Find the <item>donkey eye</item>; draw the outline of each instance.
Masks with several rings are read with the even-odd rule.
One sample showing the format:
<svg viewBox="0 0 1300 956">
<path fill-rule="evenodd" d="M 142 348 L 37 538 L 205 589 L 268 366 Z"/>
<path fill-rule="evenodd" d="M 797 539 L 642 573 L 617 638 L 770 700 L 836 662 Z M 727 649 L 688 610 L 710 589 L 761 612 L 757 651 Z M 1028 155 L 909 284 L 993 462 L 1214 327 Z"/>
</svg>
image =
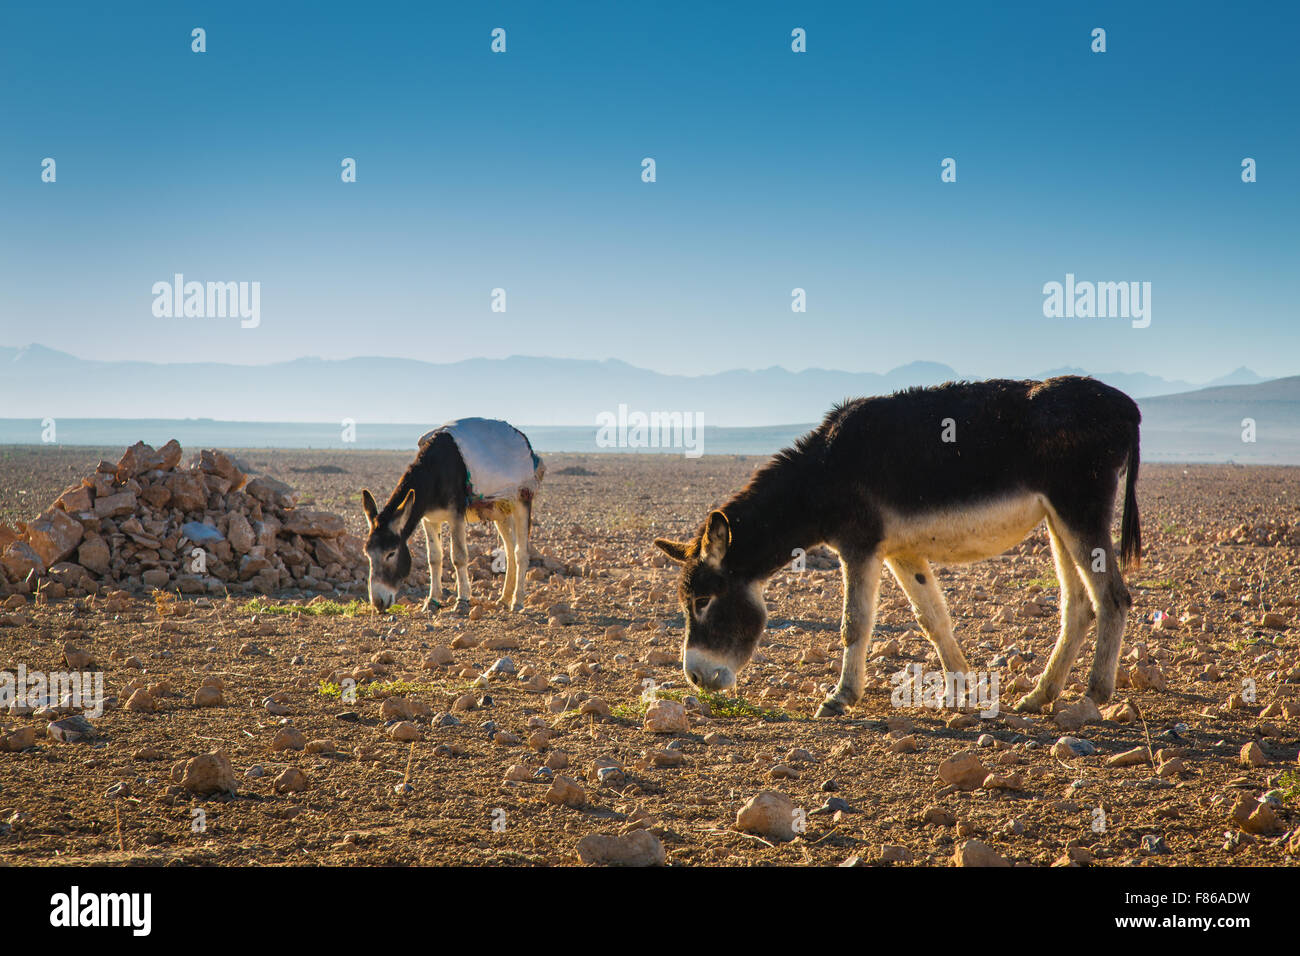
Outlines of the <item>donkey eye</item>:
<svg viewBox="0 0 1300 956">
<path fill-rule="evenodd" d="M 698 597 L 694 599 L 693 606 L 694 612 L 697 617 L 701 617 L 711 600 L 711 597 Z"/>
</svg>

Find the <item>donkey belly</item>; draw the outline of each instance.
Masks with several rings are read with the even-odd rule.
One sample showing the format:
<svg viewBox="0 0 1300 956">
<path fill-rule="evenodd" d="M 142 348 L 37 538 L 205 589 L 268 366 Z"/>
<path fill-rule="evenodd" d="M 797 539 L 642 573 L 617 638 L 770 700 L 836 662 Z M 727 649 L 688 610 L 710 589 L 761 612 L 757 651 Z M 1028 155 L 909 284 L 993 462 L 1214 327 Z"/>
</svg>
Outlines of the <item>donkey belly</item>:
<svg viewBox="0 0 1300 956">
<path fill-rule="evenodd" d="M 907 554 L 919 556 L 940 563 L 968 563 L 999 554 L 1021 541 L 1046 515 L 1045 499 L 1039 493 L 1027 493 L 908 514 L 884 509 L 884 536 L 881 548 L 884 556 Z"/>
<path fill-rule="evenodd" d="M 468 524 L 483 521 L 498 521 L 508 518 L 513 512 L 515 508 L 515 502 L 509 499 L 499 499 L 471 501 L 466 508 L 465 519 Z"/>
</svg>

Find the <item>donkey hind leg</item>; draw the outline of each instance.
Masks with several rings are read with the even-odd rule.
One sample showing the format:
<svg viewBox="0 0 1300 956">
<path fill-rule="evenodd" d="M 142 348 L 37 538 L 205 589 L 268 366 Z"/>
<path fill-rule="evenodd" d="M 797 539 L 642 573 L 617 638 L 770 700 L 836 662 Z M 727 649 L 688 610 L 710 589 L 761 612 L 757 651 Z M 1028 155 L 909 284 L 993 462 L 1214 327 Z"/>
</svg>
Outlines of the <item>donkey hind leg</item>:
<svg viewBox="0 0 1300 956">
<path fill-rule="evenodd" d="M 945 676 L 945 687 L 965 686 L 964 675 L 957 684 L 955 676 L 969 673 L 968 663 L 955 638 L 951 619 L 943 593 L 928 561 L 918 556 L 907 555 L 888 558 L 886 564 L 908 598 L 918 623 L 937 651 Z"/>
<path fill-rule="evenodd" d="M 463 613 L 468 612 L 470 605 L 470 588 L 468 550 L 466 534 L 466 523 L 463 515 L 458 515 L 451 519 L 451 555 L 456 574 L 457 594 L 456 611 Z"/>
<path fill-rule="evenodd" d="M 1047 664 L 1035 688 L 1016 703 L 1015 710 L 1022 712 L 1037 712 L 1056 698 L 1063 688 L 1088 632 L 1094 608 L 1075 556 L 1079 551 L 1076 541 L 1057 519 L 1048 518 L 1048 529 L 1061 598 L 1061 628 L 1059 637 Z"/>
<path fill-rule="evenodd" d="M 1108 528 L 1090 539 L 1086 554 L 1080 555 L 1079 571 L 1092 602 L 1098 621 L 1098 634 L 1095 655 L 1089 678 L 1087 696 L 1099 704 L 1106 702 L 1113 694 L 1122 639 L 1132 598 L 1123 578 Z"/>
<path fill-rule="evenodd" d="M 439 608 L 446 593 L 442 586 L 443 552 L 441 537 L 442 521 L 423 519 L 422 526 L 425 534 L 428 555 L 430 579 L 429 594 L 422 608 L 425 612 Z"/>
<path fill-rule="evenodd" d="M 524 607 L 524 599 L 526 591 L 526 577 L 529 567 L 530 556 L 529 543 L 529 503 L 519 502 L 512 508 L 511 517 L 513 524 L 513 564 L 516 576 L 513 597 L 510 608 L 515 611 L 522 611 Z"/>
<path fill-rule="evenodd" d="M 495 523 L 501 543 L 500 553 L 506 563 L 506 568 L 502 591 L 499 600 L 502 605 L 508 606 L 514 593 L 516 573 L 513 546 L 513 523 L 508 515 L 501 518 L 496 519 Z M 493 570 L 499 570 L 498 564 Z"/>
<path fill-rule="evenodd" d="M 864 690 L 866 653 L 874 623 L 882 561 L 875 555 L 865 559 L 851 559 L 841 556 L 844 596 L 841 636 L 843 651 L 841 675 L 836 689 L 820 706 L 816 713 L 816 717 L 830 717 L 843 715 L 847 707 L 855 704 L 861 699 Z"/>
</svg>

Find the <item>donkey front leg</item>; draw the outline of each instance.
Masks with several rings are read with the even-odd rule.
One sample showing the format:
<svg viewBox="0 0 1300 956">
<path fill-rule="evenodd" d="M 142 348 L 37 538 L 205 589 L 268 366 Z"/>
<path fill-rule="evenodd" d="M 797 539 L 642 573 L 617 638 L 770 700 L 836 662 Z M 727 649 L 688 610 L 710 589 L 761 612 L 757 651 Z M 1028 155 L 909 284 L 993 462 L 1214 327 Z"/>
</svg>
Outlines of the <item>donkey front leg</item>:
<svg viewBox="0 0 1300 956">
<path fill-rule="evenodd" d="M 526 575 L 528 571 L 530 558 L 529 541 L 529 504 L 520 502 L 514 508 L 511 515 L 513 526 L 513 560 L 516 576 L 511 610 L 522 611 L 524 607 L 524 599 L 526 591 Z"/>
<path fill-rule="evenodd" d="M 517 568 L 514 556 L 513 539 L 513 524 L 511 516 L 507 515 L 495 521 L 501 543 L 501 552 L 506 562 L 506 569 L 504 582 L 499 600 L 501 604 L 510 608 L 516 584 Z"/>
<path fill-rule="evenodd" d="M 942 590 L 927 559 L 913 555 L 902 555 L 888 558 L 886 564 L 908 598 L 915 617 L 923 632 L 935 648 L 944 672 L 946 688 L 963 688 L 963 704 L 966 698 L 965 689 L 969 665 L 955 637 L 952 622 Z M 955 699 L 950 706 L 957 706 Z"/>
<path fill-rule="evenodd" d="M 443 565 L 443 553 L 441 537 L 442 522 L 438 520 L 423 519 L 422 524 L 425 535 L 428 554 L 430 575 L 430 584 L 428 597 L 422 608 L 425 612 L 439 608 L 445 594 L 441 581 Z"/>
<path fill-rule="evenodd" d="M 451 555 L 456 574 L 457 592 L 456 611 L 467 612 L 470 606 L 470 584 L 468 550 L 466 532 L 466 523 L 463 515 L 457 515 L 451 521 Z"/>
<path fill-rule="evenodd" d="M 816 713 L 817 717 L 842 716 L 847 707 L 855 704 L 861 699 L 864 690 L 866 653 L 874 624 L 881 567 L 880 558 L 874 555 L 867 558 L 849 558 L 841 555 L 844 590 L 844 601 L 841 628 L 841 638 L 844 647 L 840 680 L 833 694 L 822 703 Z"/>
</svg>

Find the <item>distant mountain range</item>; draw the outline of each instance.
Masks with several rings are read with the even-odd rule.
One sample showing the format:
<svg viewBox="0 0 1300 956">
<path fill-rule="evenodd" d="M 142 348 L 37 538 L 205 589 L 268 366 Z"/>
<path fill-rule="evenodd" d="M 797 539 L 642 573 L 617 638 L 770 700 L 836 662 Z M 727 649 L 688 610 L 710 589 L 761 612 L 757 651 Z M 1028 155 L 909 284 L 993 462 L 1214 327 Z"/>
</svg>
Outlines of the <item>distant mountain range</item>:
<svg viewBox="0 0 1300 956">
<path fill-rule="evenodd" d="M 1142 429 L 1143 457 L 1149 460 L 1205 461 L 1231 461 L 1242 464 L 1300 464 L 1300 376 L 1291 376 L 1249 385 L 1217 386 L 1179 394 L 1148 397 L 1139 401 L 1143 416 Z"/>
<path fill-rule="evenodd" d="M 817 421 L 835 401 L 849 397 L 888 393 L 904 387 L 936 384 L 964 377 L 948 365 L 918 361 L 881 373 L 811 369 L 795 373 L 779 367 L 695 376 L 666 375 L 614 360 L 597 361 L 519 356 L 438 364 L 400 358 L 303 359 L 262 365 L 87 360 L 35 344 L 19 348 L 0 348 L 0 417 L 101 417 L 124 418 L 204 417 L 249 421 L 356 421 L 430 423 L 465 415 L 485 415 L 536 425 L 583 425 L 593 423 L 597 414 L 624 404 L 633 410 L 697 411 L 709 425 L 746 426 Z M 1198 384 L 1139 373 L 1092 373 L 1136 398 L 1185 392 L 1210 386 L 1253 385 L 1263 379 L 1243 367 L 1219 379 Z M 1089 374 L 1077 368 L 1059 368 L 1024 377 L 1042 378 L 1058 374 Z"/>
<path fill-rule="evenodd" d="M 1061 367 L 1030 377 L 1043 378 L 1061 375 L 1091 375 L 1123 391 L 1136 399 L 1150 396 L 1172 394 L 1220 386 L 1253 385 L 1267 380 L 1243 366 L 1227 374 L 1203 383 L 1192 383 L 1181 380 L 1169 380 L 1158 376 L 1141 373 L 1130 373 L 1116 372 L 1095 374 L 1076 367 Z"/>
<path fill-rule="evenodd" d="M 303 359 L 260 365 L 85 360 L 37 344 L 20 348 L 0 348 L 0 419 L 150 419 L 210 418 L 228 422 L 409 423 L 424 427 L 467 415 L 503 418 L 524 426 L 592 426 L 601 412 L 618 413 L 620 404 L 632 411 L 690 412 L 702 415 L 706 426 L 744 427 L 816 423 L 836 401 L 963 378 L 955 369 L 940 363 L 914 362 L 882 374 L 815 369 L 793 372 L 777 367 L 692 376 L 662 374 L 615 360 L 598 361 L 517 356 L 439 364 L 397 358 Z M 1141 401 L 1144 459 L 1300 463 L 1300 376 L 1269 380 L 1241 367 L 1228 375 L 1200 384 L 1140 373 L 1092 373 Z M 1077 368 L 1055 368 L 1028 377 L 1089 373 Z M 1255 442 L 1242 441 L 1243 419 L 1254 420 Z"/>
</svg>

